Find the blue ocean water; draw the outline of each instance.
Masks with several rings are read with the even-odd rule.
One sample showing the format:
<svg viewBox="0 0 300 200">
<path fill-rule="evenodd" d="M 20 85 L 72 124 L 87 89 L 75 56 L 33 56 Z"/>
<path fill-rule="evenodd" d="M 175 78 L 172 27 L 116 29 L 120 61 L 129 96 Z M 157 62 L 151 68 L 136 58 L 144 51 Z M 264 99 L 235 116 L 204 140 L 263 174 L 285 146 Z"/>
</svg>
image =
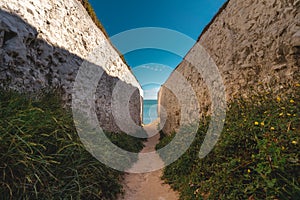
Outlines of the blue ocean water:
<svg viewBox="0 0 300 200">
<path fill-rule="evenodd" d="M 143 103 L 143 124 L 148 124 L 152 122 L 156 119 L 157 119 L 158 116 L 157 111 L 157 105 L 158 101 L 156 100 L 144 100 Z"/>
</svg>

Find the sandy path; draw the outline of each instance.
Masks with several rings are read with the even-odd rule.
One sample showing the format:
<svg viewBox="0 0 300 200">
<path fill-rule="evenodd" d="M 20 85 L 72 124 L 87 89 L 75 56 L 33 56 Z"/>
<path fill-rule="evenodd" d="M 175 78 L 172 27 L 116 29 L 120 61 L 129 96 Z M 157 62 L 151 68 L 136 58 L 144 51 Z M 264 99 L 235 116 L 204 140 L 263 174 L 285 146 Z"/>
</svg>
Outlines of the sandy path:
<svg viewBox="0 0 300 200">
<path fill-rule="evenodd" d="M 177 192 L 173 191 L 168 184 L 164 184 L 160 177 L 162 176 L 162 169 L 153 172 L 145 173 L 137 173 L 139 174 L 131 173 L 126 173 L 125 178 L 123 184 L 125 192 L 124 197 L 118 199 L 120 200 L 178 200 L 179 196 Z M 159 141 L 159 134 L 157 134 L 149 139 L 145 142 L 145 146 L 141 152 L 142 153 L 155 151 L 155 146 Z M 156 123 L 151 124 L 144 128 L 155 130 L 156 128 Z M 138 167 L 142 163 L 138 161 L 131 168 Z M 158 154 L 155 162 L 164 162 L 160 158 Z"/>
</svg>

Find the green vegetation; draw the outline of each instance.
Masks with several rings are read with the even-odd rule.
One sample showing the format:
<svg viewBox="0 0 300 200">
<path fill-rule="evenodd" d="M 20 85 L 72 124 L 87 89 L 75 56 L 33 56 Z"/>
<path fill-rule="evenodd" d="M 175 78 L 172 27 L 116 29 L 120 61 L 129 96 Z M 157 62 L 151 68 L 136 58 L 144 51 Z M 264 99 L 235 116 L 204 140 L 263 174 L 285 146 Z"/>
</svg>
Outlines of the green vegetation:
<svg viewBox="0 0 300 200">
<path fill-rule="evenodd" d="M 102 24 L 98 18 L 93 8 L 89 2 L 88 0 L 79 0 L 86 10 L 91 18 L 95 24 L 104 34 L 107 38 L 109 38 L 107 33 Z"/>
<path fill-rule="evenodd" d="M 217 144 L 213 150 L 203 159 L 198 159 L 198 153 L 207 129 L 207 123 L 201 124 L 195 140 L 187 152 L 178 160 L 165 168 L 163 178 L 168 183 L 176 190 L 180 191 L 181 195 L 181 199 L 193 200 L 194 199 L 300 199 L 300 172 L 299 149 L 300 121 L 299 117 L 300 113 L 300 84 L 294 86 L 294 93 L 285 97 L 275 97 L 270 94 L 259 95 L 247 100 L 243 99 L 236 100 L 229 105 L 224 129 Z M 164 137 L 156 148 L 160 148 L 165 145 L 171 140 L 174 135 Z"/>
<path fill-rule="evenodd" d="M 70 110 L 64 109 L 61 104 L 59 92 L 45 92 L 37 98 L 30 98 L 26 95 L 10 91 L 0 90 L 0 97 L 0 199 L 116 199 L 116 195 L 122 192 L 122 188 L 120 181 L 122 177 L 122 173 L 111 169 L 103 165 L 86 151 L 77 134 L 74 126 Z M 119 134 L 107 133 L 108 137 L 121 148 L 137 152 L 142 149 L 143 146 L 140 140 L 134 138 L 124 134 Z"/>
</svg>

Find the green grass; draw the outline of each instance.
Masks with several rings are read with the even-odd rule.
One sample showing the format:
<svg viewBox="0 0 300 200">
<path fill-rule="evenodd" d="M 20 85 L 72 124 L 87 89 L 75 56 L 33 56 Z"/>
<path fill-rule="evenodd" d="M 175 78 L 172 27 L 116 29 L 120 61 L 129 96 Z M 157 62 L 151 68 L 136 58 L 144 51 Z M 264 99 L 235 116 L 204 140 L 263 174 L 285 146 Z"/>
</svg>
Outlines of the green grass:
<svg viewBox="0 0 300 200">
<path fill-rule="evenodd" d="M 57 92 L 46 92 L 38 96 L 38 98 L 31 98 L 26 95 L 10 91 L 0 90 L 0 97 L 0 199 L 111 199 L 115 199 L 117 194 L 122 193 L 122 188 L 120 181 L 122 178 L 122 173 L 111 169 L 103 165 L 86 151 L 77 134 L 74 126 L 70 110 L 62 108 L 61 99 Z M 143 146 L 140 140 L 134 138 L 124 134 L 107 133 L 108 137 L 121 148 L 136 152 L 142 149 Z"/>
<path fill-rule="evenodd" d="M 195 140 L 186 153 L 178 160 L 165 168 L 163 178 L 168 183 L 181 194 L 181 199 L 191 200 L 196 199 L 300 199 L 300 162 L 299 158 L 300 112 L 300 88 L 298 83 L 293 87 L 294 93 L 286 96 L 273 96 L 267 93 L 259 96 L 255 96 L 250 99 L 242 99 L 236 100 L 229 105 L 224 129 L 217 144 L 212 151 L 203 159 L 198 159 L 198 153 L 207 129 L 207 124 L 203 123 L 200 126 Z M 157 148 L 161 148 L 169 142 L 175 134 L 163 138 Z"/>
</svg>

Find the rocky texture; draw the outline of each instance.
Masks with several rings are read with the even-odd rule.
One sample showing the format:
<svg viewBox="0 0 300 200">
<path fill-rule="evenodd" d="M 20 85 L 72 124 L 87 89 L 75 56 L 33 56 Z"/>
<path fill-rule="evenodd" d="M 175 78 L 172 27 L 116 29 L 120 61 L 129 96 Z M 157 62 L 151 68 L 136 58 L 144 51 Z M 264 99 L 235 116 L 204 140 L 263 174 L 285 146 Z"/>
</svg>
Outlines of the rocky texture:
<svg viewBox="0 0 300 200">
<path fill-rule="evenodd" d="M 13 88 L 25 92 L 35 92 L 47 87 L 62 88 L 65 103 L 70 106 L 72 89 L 78 71 L 83 62 L 88 63 L 92 63 L 104 69 L 105 73 L 101 78 L 96 94 L 97 115 L 103 128 L 112 131 L 119 131 L 118 127 L 114 122 L 114 118 L 111 111 L 111 99 L 114 86 L 119 81 L 132 90 L 136 90 L 130 99 L 130 113 L 135 123 L 141 125 L 141 98 L 142 90 L 136 79 L 102 32 L 95 25 L 79 1 L 75 0 L 42 0 L 38 1 L 30 0 L 5 0 L 7 1 L 0 1 L 0 62 L 1 69 L 0 74 L 0 86 Z M 105 61 L 103 66 L 100 61 Z"/>
<path fill-rule="evenodd" d="M 257 93 L 264 92 L 271 92 L 275 94 L 282 94 L 289 91 L 289 86 L 300 80 L 300 0 L 229 0 L 222 8 L 213 20 L 206 28 L 198 39 L 197 44 L 202 45 L 211 56 L 217 65 L 226 88 L 226 100 L 230 101 L 236 97 L 242 96 L 248 98 Z M 197 61 L 197 49 L 195 45 L 186 56 L 185 59 L 175 70 L 183 75 L 189 82 L 197 94 L 201 110 L 199 114 L 203 116 L 210 114 L 210 94 L 201 76 L 187 60 Z M 159 94 L 159 104 L 166 110 L 168 117 L 165 125 L 162 131 L 169 133 L 174 130 L 179 126 L 180 109 L 174 94 L 164 86 L 169 83 L 169 78 L 166 83 L 162 87 Z"/>
</svg>

